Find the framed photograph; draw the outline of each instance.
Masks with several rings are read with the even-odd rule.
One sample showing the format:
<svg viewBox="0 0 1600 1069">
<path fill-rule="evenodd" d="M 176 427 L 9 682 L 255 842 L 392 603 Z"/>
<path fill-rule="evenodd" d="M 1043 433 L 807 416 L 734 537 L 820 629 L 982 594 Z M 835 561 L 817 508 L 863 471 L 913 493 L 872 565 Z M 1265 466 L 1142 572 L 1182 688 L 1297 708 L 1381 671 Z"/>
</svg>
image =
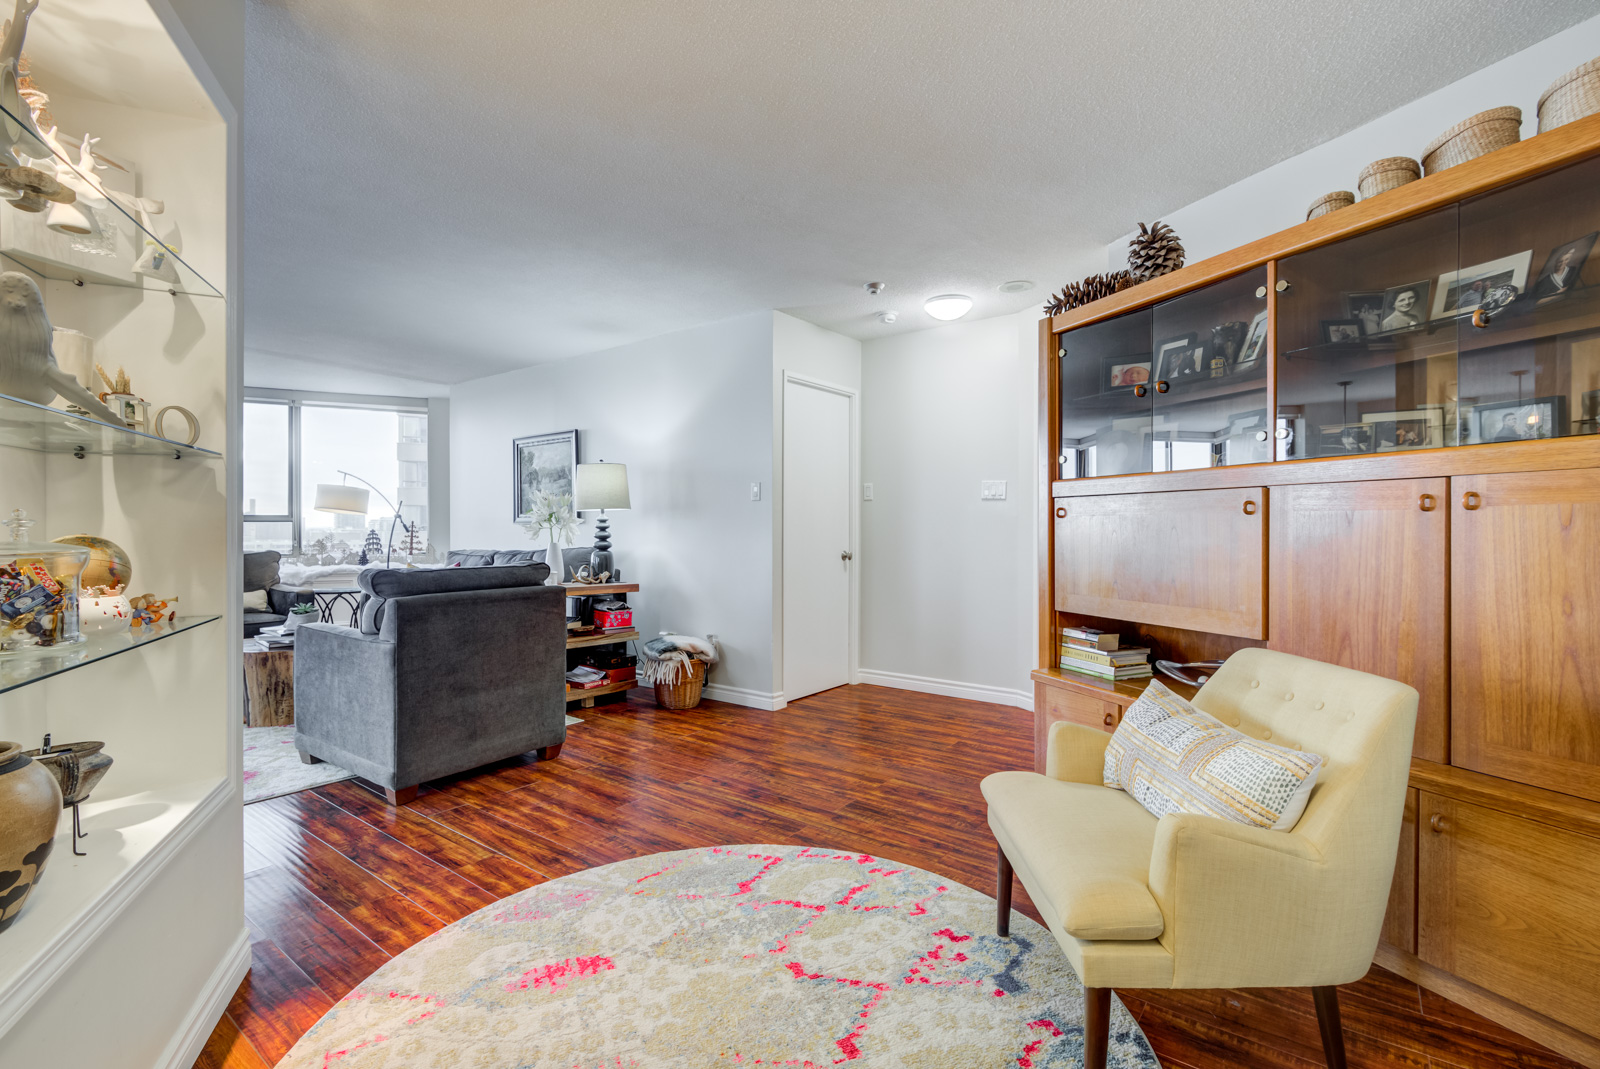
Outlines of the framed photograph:
<svg viewBox="0 0 1600 1069">
<path fill-rule="evenodd" d="M 514 475 L 513 520 L 519 520 L 531 510 L 535 497 L 542 492 L 573 494 L 574 474 L 578 452 L 578 433 L 575 429 L 515 439 L 513 443 L 513 465 Z"/>
<path fill-rule="evenodd" d="M 1566 432 L 1566 395 L 1554 395 L 1520 401 L 1510 401 L 1477 405 L 1472 408 L 1469 444 L 1477 444 L 1554 438 Z"/>
<path fill-rule="evenodd" d="M 1250 371 L 1261 365 L 1267 346 L 1268 314 L 1264 309 L 1252 320 L 1246 333 L 1244 342 L 1232 370 L 1236 373 Z"/>
<path fill-rule="evenodd" d="M 1442 408 L 1425 408 L 1411 411 L 1363 414 L 1363 422 L 1372 428 L 1373 451 L 1378 452 L 1440 447 L 1444 446 L 1444 412 Z"/>
<path fill-rule="evenodd" d="M 1418 282 L 1392 287 L 1384 291 L 1378 334 L 1385 335 L 1416 329 L 1425 325 L 1432 285 L 1427 279 Z"/>
<path fill-rule="evenodd" d="M 1327 425 L 1322 425 L 1319 429 L 1318 456 L 1334 456 L 1373 453 L 1373 428 L 1364 422 Z"/>
<path fill-rule="evenodd" d="M 1469 314 L 1481 306 L 1494 310 L 1504 306 L 1525 291 L 1533 250 L 1527 251 L 1441 275 L 1435 289 L 1431 319 L 1453 318 Z"/>
<path fill-rule="evenodd" d="M 1325 320 L 1321 322 L 1323 343 L 1336 346 L 1348 346 L 1360 344 L 1365 333 L 1361 319 L 1351 318 L 1340 320 Z"/>
<path fill-rule="evenodd" d="M 1385 293 L 1381 291 L 1345 293 L 1345 306 L 1347 319 L 1359 321 L 1363 336 L 1375 335 L 1381 332 L 1381 322 L 1384 315 Z"/>
<path fill-rule="evenodd" d="M 1194 332 L 1157 342 L 1154 360 L 1154 378 L 1171 382 L 1179 381 L 1200 375 L 1204 370 L 1205 346 L 1198 344 L 1198 337 Z"/>
<path fill-rule="evenodd" d="M 1134 361 L 1127 357 L 1111 358 L 1106 361 L 1106 390 L 1114 390 L 1132 387 L 1150 382 L 1151 362 L 1147 360 L 1140 362 Z"/>
<path fill-rule="evenodd" d="M 1557 247 L 1551 251 L 1532 288 L 1532 296 L 1540 303 L 1565 296 L 1581 286 L 1580 274 L 1600 234 L 1595 232 Z"/>
</svg>

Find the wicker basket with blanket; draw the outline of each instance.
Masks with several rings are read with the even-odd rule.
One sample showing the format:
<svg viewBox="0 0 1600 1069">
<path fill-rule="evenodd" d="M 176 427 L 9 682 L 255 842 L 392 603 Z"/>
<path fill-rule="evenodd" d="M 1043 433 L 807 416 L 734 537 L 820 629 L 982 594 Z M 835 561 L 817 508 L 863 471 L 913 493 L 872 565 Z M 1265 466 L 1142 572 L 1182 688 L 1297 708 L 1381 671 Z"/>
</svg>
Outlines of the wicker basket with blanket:
<svg viewBox="0 0 1600 1069">
<path fill-rule="evenodd" d="M 675 710 L 691 709 L 699 705 L 708 666 L 718 660 L 715 646 L 710 640 L 669 633 L 662 634 L 643 643 L 638 666 L 638 677 L 642 683 L 653 685 L 657 704 L 664 708 Z"/>
</svg>

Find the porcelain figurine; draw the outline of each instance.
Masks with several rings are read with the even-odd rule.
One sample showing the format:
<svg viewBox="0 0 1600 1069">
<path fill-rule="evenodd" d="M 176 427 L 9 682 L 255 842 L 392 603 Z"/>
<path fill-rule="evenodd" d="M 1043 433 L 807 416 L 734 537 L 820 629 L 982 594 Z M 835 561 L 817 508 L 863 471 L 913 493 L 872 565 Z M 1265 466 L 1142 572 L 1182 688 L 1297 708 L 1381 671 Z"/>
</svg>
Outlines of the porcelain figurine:
<svg viewBox="0 0 1600 1069">
<path fill-rule="evenodd" d="M 0 393 L 46 406 L 58 395 L 86 411 L 94 418 L 115 426 L 124 426 L 123 422 L 102 402 L 56 364 L 52 350 L 52 331 L 39 287 L 28 275 L 18 272 L 0 272 Z"/>
<path fill-rule="evenodd" d="M 181 236 L 175 222 L 160 242 L 146 233 L 144 240 L 144 252 L 134 266 L 135 273 L 173 285 L 179 282 L 176 256 L 181 253 Z"/>
<path fill-rule="evenodd" d="M 22 49 L 29 19 L 38 6 L 39 0 L 16 0 L 14 13 L 0 49 L 0 106 L 5 109 L 0 115 L 0 162 L 8 166 L 21 165 L 17 153 L 33 159 L 47 160 L 52 158 L 51 150 L 34 121 L 31 108 L 22 96 L 20 87 Z"/>
<path fill-rule="evenodd" d="M 62 792 L 54 776 L 22 751 L 21 744 L 0 740 L 0 934 L 6 931 L 18 918 L 31 892 L 40 880 L 53 846 L 63 800 Z"/>
</svg>

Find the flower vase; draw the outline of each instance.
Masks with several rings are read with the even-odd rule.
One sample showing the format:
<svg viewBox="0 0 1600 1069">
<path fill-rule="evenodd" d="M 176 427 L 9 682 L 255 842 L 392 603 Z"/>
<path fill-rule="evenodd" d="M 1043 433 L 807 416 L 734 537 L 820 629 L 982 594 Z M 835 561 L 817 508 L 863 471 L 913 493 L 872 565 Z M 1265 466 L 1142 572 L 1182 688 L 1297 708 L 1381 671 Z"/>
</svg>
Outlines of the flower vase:
<svg viewBox="0 0 1600 1069">
<path fill-rule="evenodd" d="M 550 569 L 550 573 L 546 580 L 546 585 L 562 585 L 564 578 L 563 556 L 560 545 L 554 533 L 552 532 L 545 560 Z"/>
</svg>

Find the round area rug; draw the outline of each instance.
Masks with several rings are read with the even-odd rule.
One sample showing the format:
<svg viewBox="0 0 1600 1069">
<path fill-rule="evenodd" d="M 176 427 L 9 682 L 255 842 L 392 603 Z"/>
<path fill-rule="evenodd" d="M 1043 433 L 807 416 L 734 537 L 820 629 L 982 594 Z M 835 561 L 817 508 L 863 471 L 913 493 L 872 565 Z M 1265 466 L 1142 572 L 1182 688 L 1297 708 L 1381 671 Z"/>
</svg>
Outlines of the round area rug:
<svg viewBox="0 0 1600 1069">
<path fill-rule="evenodd" d="M 1075 1069 L 1082 1064 L 1082 987 L 1051 934 L 1017 913 L 1008 940 L 993 935 L 994 899 L 928 872 L 875 857 L 806 847 L 747 845 L 659 853 L 577 873 L 518 893 L 444 928 L 391 960 L 332 1008 L 287 1055 L 278 1069 L 451 1066 L 479 1069 L 703 1069 L 714 1065 L 821 1067 L 845 1064 L 912 1069 Z M 1109 1065 L 1122 1069 L 1160 1066 L 1145 1037 L 1121 1003 L 1113 998 Z"/>
</svg>

